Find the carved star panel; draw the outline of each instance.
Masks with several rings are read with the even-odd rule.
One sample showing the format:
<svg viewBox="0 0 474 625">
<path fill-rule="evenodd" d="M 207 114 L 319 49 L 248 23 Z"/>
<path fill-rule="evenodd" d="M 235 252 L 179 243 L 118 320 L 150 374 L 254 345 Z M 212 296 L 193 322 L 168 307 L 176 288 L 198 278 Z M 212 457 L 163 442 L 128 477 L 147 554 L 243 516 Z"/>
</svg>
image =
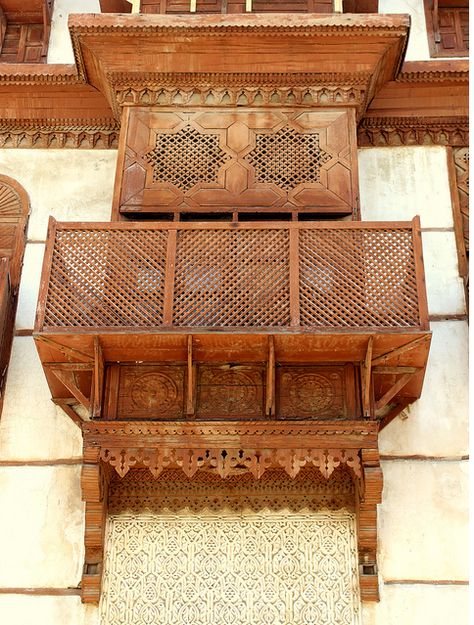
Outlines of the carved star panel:
<svg viewBox="0 0 474 625">
<path fill-rule="evenodd" d="M 223 109 L 201 110 L 160 110 L 149 108 L 130 108 L 126 120 L 126 143 L 119 158 L 119 180 L 120 194 L 116 208 L 121 214 L 170 212 L 217 211 L 224 209 L 236 211 L 272 211 L 308 210 L 322 213 L 351 214 L 358 201 L 357 187 L 355 118 L 352 111 L 343 109 L 307 110 Z"/>
</svg>

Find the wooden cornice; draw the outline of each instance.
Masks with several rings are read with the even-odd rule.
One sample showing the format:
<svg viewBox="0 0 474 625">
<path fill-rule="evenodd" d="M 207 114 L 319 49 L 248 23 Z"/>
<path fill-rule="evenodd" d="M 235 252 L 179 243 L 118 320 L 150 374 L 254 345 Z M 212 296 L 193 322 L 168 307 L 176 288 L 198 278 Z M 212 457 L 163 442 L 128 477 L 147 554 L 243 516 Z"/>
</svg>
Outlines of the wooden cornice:
<svg viewBox="0 0 474 625">
<path fill-rule="evenodd" d="M 356 16 L 332 15 L 245 14 L 241 15 L 201 15 L 192 17 L 165 15 L 73 15 L 68 19 L 79 76 L 101 91 L 118 117 L 119 104 L 114 86 L 118 82 L 124 85 L 124 77 L 133 79 L 135 91 L 138 79 L 142 88 L 150 87 L 150 75 L 173 75 L 176 85 L 184 74 L 189 85 L 189 75 L 253 75 L 257 84 L 261 75 L 268 77 L 270 72 L 273 81 L 286 74 L 290 76 L 289 88 L 298 87 L 302 78 L 302 86 L 308 86 L 307 78 L 310 74 L 315 85 L 322 83 L 321 75 L 330 76 L 330 82 L 342 88 L 358 83 L 364 77 L 363 88 L 341 104 L 355 107 L 361 115 L 367 103 L 383 84 L 397 76 L 408 38 L 409 18 L 403 15 L 394 16 L 360 15 Z M 317 97 L 313 104 L 328 106 L 327 101 L 320 102 Z"/>
<path fill-rule="evenodd" d="M 406 145 L 424 145 L 428 144 L 460 146 L 468 145 L 469 87 L 468 61 L 429 61 L 405 63 L 396 80 L 388 82 L 373 100 L 359 126 L 358 143 L 363 146 Z"/>
</svg>

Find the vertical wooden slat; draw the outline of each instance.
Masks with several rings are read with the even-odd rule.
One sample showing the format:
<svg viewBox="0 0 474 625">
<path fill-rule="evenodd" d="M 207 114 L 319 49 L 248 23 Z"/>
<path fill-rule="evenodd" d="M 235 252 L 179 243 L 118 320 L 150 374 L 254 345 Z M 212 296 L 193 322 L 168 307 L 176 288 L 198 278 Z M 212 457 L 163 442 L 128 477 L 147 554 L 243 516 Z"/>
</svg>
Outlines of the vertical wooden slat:
<svg viewBox="0 0 474 625">
<path fill-rule="evenodd" d="M 290 325 L 294 327 L 300 326 L 300 310 L 299 293 L 300 289 L 299 280 L 299 230 L 297 227 L 289 228 L 290 246 L 290 257 L 289 261 L 290 281 Z"/>
<path fill-rule="evenodd" d="M 53 217 L 49 217 L 47 239 L 42 269 L 41 278 L 37 308 L 36 313 L 34 331 L 40 333 L 43 329 L 48 287 L 52 266 L 52 260 L 57 228 L 57 222 Z"/>
<path fill-rule="evenodd" d="M 194 415 L 195 411 L 195 369 L 193 361 L 193 339 L 192 335 L 189 335 L 187 341 L 187 378 L 186 401 L 186 415 Z"/>
<path fill-rule="evenodd" d="M 362 388 L 363 394 L 362 398 L 363 402 L 363 417 L 370 417 L 370 400 L 371 378 L 371 370 L 373 346 L 374 337 L 372 335 L 369 339 L 367 348 L 365 361 L 361 368 L 362 374 Z"/>
<path fill-rule="evenodd" d="M 166 269 L 164 285 L 164 299 L 163 324 L 169 326 L 172 324 L 173 314 L 174 281 L 175 274 L 176 260 L 177 234 L 177 229 L 170 229 L 168 235 L 166 261 Z"/>
<path fill-rule="evenodd" d="M 93 387 L 92 410 L 92 417 L 100 417 L 102 410 L 102 399 L 104 376 L 104 358 L 99 338 L 97 335 L 94 339 L 94 370 Z"/>
<path fill-rule="evenodd" d="M 425 275 L 423 257 L 421 232 L 420 217 L 416 215 L 412 222 L 412 233 L 414 253 L 415 272 L 417 285 L 418 303 L 420 326 L 421 330 L 429 330 L 428 310 Z"/>
<path fill-rule="evenodd" d="M 111 220 L 115 221 L 121 219 L 120 209 L 120 205 L 125 167 L 125 154 L 128 137 L 128 133 L 130 116 L 130 107 L 124 106 L 122 111 L 121 126 L 121 131 L 119 136 L 118 155 L 115 174 L 114 190 L 112 204 Z"/>
<path fill-rule="evenodd" d="M 267 373 L 266 396 L 266 416 L 275 415 L 276 411 L 275 406 L 275 356 L 274 337 L 269 335 L 268 340 L 268 350 Z"/>
</svg>

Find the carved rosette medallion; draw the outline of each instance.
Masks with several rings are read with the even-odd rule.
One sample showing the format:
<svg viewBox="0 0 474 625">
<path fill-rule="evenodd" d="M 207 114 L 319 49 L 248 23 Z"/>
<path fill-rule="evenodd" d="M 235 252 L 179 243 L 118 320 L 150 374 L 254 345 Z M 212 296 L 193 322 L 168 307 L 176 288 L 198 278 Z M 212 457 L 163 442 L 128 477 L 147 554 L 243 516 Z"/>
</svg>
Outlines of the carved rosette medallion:
<svg viewBox="0 0 474 625">
<path fill-rule="evenodd" d="M 294 380 L 290 390 L 290 399 L 294 408 L 306 412 L 323 412 L 331 406 L 334 400 L 334 388 L 330 380 L 326 377 L 319 374 L 310 373 L 297 376 Z M 334 374 L 330 377 L 337 380 L 338 376 Z"/>
<path fill-rule="evenodd" d="M 133 404 L 140 409 L 166 410 L 177 401 L 178 391 L 176 384 L 170 377 L 160 373 L 148 373 L 136 379 L 131 388 L 131 396 Z"/>
<path fill-rule="evenodd" d="M 279 417 L 298 417 L 339 418 L 344 417 L 346 413 L 345 390 L 345 376 L 343 368 L 337 367 L 304 367 L 299 368 L 284 368 L 280 369 L 279 398 Z"/>
<path fill-rule="evenodd" d="M 184 371 L 182 366 L 148 366 L 140 365 L 134 366 L 122 365 L 120 369 L 119 394 L 118 398 L 117 417 L 121 419 L 125 418 L 138 419 L 165 419 L 181 418 L 183 411 L 184 385 Z"/>
<path fill-rule="evenodd" d="M 198 412 L 199 416 L 224 416 L 235 416 L 242 415 L 255 417 L 262 416 L 263 391 L 261 370 L 257 367 L 253 368 L 247 367 L 248 371 L 230 368 L 221 370 L 217 367 L 202 367 L 199 388 Z"/>
</svg>

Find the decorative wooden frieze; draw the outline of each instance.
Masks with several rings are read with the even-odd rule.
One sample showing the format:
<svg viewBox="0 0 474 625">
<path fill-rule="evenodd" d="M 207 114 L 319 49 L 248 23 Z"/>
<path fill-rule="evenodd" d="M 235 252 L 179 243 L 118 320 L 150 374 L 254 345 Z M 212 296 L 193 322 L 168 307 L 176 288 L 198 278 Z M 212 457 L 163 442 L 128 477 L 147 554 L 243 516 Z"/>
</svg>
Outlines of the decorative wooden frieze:
<svg viewBox="0 0 474 625">
<path fill-rule="evenodd" d="M 275 210 L 306 209 L 351 214 L 357 204 L 357 184 L 355 142 L 355 121 L 351 112 L 340 110 L 311 111 L 273 110 L 227 110 L 197 111 L 132 108 L 128 110 L 125 120 L 125 148 L 119 163 L 120 198 L 116 207 L 123 213 L 170 211 L 214 210 L 224 207 L 256 210 L 264 208 Z M 181 167 L 184 158 L 186 168 Z"/>
<path fill-rule="evenodd" d="M 106 392 L 104 412 L 98 416 L 104 419 L 165 421 L 187 418 L 184 406 L 186 393 L 189 386 L 189 369 L 182 365 L 122 365 L 117 364 L 106 367 Z M 358 398 L 354 366 L 312 366 L 298 367 L 285 365 L 276 367 L 276 409 L 270 413 L 280 419 L 310 418 L 315 419 L 351 419 L 357 417 Z M 191 389 L 194 419 L 260 419 L 267 418 L 264 405 L 269 390 L 267 386 L 272 364 L 262 365 L 226 364 L 216 365 L 190 363 L 195 379 Z"/>
<path fill-rule="evenodd" d="M 358 146 L 370 146 L 429 145 L 440 145 L 463 146 L 467 145 L 469 140 L 469 125 L 467 117 L 445 117 L 441 118 L 407 117 L 396 118 L 367 117 L 362 120 L 358 127 Z"/>
<path fill-rule="evenodd" d="M 253 74 L 237 73 L 216 74 L 208 73 L 177 73 L 173 74 L 157 73 L 128 73 L 112 74 L 109 79 L 115 96 L 112 106 L 118 118 L 122 106 L 150 106 L 154 107 L 169 106 L 187 106 L 224 107 L 249 106 L 253 108 L 270 107 L 309 107 L 354 107 L 359 111 L 365 104 L 369 75 L 363 72 L 350 74 L 310 73 Z"/>
<path fill-rule="evenodd" d="M 7 122 L 3 120 L 0 124 L 0 148 L 34 148 L 43 149 L 48 148 L 87 149 L 116 149 L 118 146 L 119 124 L 107 122 L 94 124 L 82 122 L 78 120 L 62 120 L 57 122 L 39 119 L 37 120 L 24 120 Z"/>
</svg>

